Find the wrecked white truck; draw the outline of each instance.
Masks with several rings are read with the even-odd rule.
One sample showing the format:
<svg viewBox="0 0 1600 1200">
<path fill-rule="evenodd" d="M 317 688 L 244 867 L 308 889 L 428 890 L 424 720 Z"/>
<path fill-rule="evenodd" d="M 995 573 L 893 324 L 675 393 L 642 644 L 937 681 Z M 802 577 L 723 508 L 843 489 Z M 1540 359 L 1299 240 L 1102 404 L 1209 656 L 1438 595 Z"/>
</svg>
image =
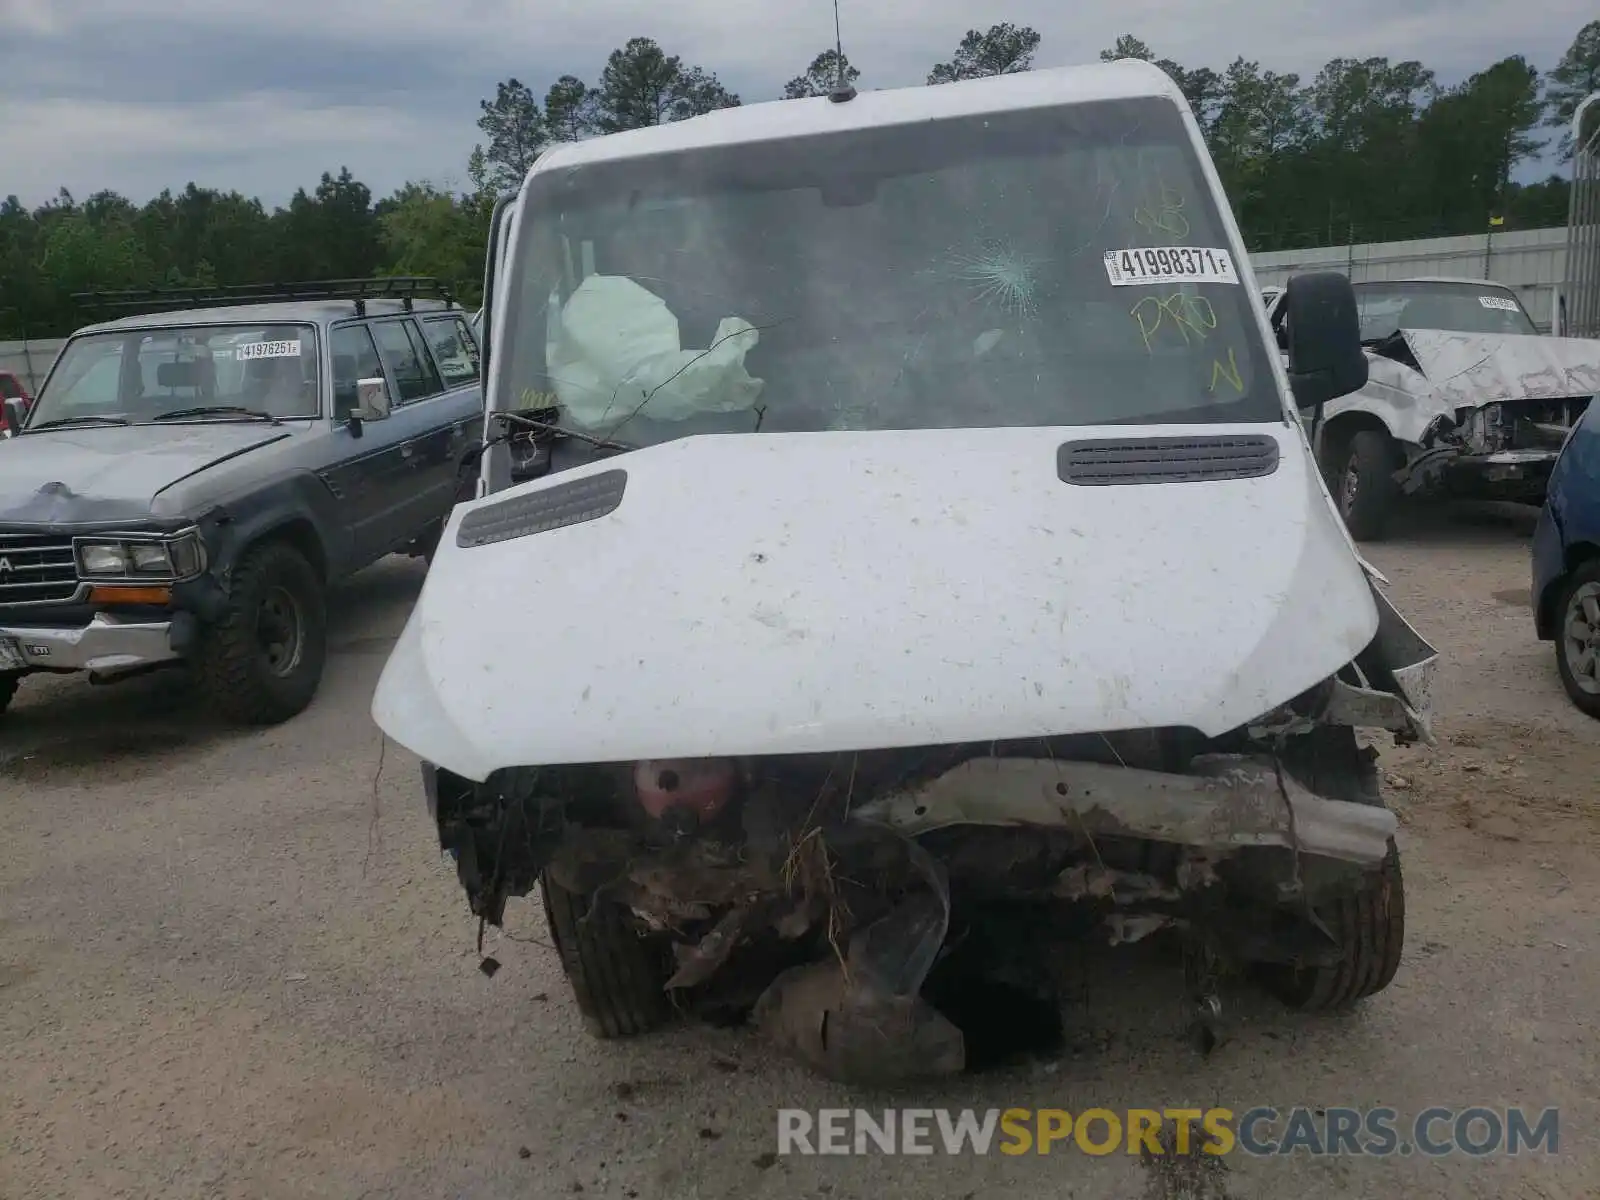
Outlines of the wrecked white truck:
<svg viewBox="0 0 1600 1200">
<path fill-rule="evenodd" d="M 1118 62 L 930 87 L 755 105 L 550 150 L 527 175 L 489 291 L 488 424 L 480 497 L 457 507 L 372 703 L 380 728 L 421 757 L 427 802 L 481 929 L 537 887 L 582 1017 L 598 1037 L 639 1034 L 680 1011 L 753 1021 L 781 1046 L 836 1079 L 874 1080 L 973 1068 L 1000 1023 L 969 1020 L 975 979 L 1040 1004 L 1048 1022 L 1074 939 L 1176 938 L 1199 1035 L 1218 1014 L 1218 974 L 1247 967 L 1297 1009 L 1341 1007 L 1387 987 L 1400 961 L 1405 909 L 1393 818 L 1358 732 L 1426 740 L 1432 650 L 1389 605 L 1339 522 L 1289 398 L 1312 407 L 1360 387 L 1366 376 L 1349 281 L 1336 274 L 1295 279 L 1288 371 L 1276 356 L 1234 220 L 1185 100 L 1157 67 Z"/>
<path fill-rule="evenodd" d="M 1327 405 L 1316 443 L 1318 457 L 1347 526 L 1358 541 L 1380 540 L 1401 497 L 1416 494 L 1542 503 L 1551 471 L 1567 436 L 1600 386 L 1600 341 L 1542 336 L 1512 290 L 1482 279 L 1420 278 L 1355 284 L 1362 336 L 1370 361 L 1367 386 Z M 1284 293 L 1262 290 L 1281 347 L 1284 343 Z"/>
</svg>

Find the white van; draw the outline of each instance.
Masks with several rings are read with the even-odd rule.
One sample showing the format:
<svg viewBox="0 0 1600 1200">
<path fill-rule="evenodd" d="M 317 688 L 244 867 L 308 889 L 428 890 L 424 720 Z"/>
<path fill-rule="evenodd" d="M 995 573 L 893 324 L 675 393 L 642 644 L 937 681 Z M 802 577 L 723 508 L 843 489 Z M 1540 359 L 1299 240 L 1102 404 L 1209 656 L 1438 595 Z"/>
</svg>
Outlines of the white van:
<svg viewBox="0 0 1600 1200">
<path fill-rule="evenodd" d="M 943 85 L 762 104 L 561 147 L 538 160 L 515 203 L 490 298 L 489 440 L 480 499 L 458 506 L 372 703 L 378 725 L 423 759 L 427 800 L 475 915 L 498 924 L 509 897 L 539 889 L 581 1012 L 598 1036 L 635 1034 L 698 1005 L 746 1011 L 781 1045 L 838 1079 L 873 1079 L 956 1070 L 971 1062 L 970 1031 L 942 997 L 957 973 L 1060 978 L 1058 943 L 1087 931 L 1123 942 L 1167 930 L 1189 949 L 1188 991 L 1202 1020 L 1216 1017 L 1215 969 L 1243 963 L 1300 1009 L 1341 1007 L 1385 988 L 1400 963 L 1404 907 L 1394 823 L 1355 727 L 1425 740 L 1432 652 L 1387 602 L 1348 538 L 1310 455 L 1295 412 L 1359 388 L 1367 377 L 1348 280 L 1304 275 L 1288 287 L 1293 347 L 1280 363 L 1235 222 L 1186 101 L 1157 67 L 1124 62 Z"/>
</svg>

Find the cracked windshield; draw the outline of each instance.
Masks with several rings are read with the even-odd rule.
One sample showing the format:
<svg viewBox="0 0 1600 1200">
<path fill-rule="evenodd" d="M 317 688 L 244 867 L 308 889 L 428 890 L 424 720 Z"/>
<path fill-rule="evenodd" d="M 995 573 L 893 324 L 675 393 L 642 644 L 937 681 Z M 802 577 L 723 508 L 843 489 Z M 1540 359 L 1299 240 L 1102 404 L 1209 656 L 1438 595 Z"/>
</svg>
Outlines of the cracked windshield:
<svg viewBox="0 0 1600 1200">
<path fill-rule="evenodd" d="M 637 444 L 702 432 L 849 430 L 1276 420 L 1282 415 L 1247 291 L 1240 285 L 1219 217 L 1174 107 L 1161 102 L 1116 102 L 858 132 L 682 155 L 667 172 L 647 160 L 609 163 L 536 178 L 523 240 L 532 266 L 511 315 L 509 380 L 523 410 L 557 408 L 568 427 Z"/>
<path fill-rule="evenodd" d="M 1379 341 L 1404 328 L 1490 334 L 1535 335 L 1538 331 L 1514 295 L 1497 287 L 1469 283 L 1419 281 L 1362 283 L 1355 285 L 1362 340 Z"/>
</svg>

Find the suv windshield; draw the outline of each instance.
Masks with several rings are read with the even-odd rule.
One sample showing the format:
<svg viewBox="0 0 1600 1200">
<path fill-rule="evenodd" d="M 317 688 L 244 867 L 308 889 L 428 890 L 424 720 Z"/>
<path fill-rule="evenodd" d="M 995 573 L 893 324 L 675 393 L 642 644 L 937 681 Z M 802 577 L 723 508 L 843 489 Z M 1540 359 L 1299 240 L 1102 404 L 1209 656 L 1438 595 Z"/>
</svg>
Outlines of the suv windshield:
<svg viewBox="0 0 1600 1200">
<path fill-rule="evenodd" d="M 289 324 L 176 326 L 90 334 L 68 342 L 33 407 L 30 429 L 52 422 L 103 419 L 145 424 L 181 410 L 230 407 L 263 412 L 279 418 L 308 418 L 320 414 L 316 333 L 310 325 Z M 191 419 L 238 419 L 222 413 Z"/>
<path fill-rule="evenodd" d="M 1492 284 L 1461 282 L 1371 282 L 1354 284 L 1363 341 L 1381 340 L 1401 329 L 1500 334 L 1537 335 L 1538 331 L 1512 292 Z"/>
<path fill-rule="evenodd" d="M 691 433 L 1282 420 L 1284 411 L 1264 349 L 1255 305 L 1228 252 L 1224 222 L 1175 104 L 1153 98 L 1044 108 L 617 160 L 536 174 L 529 185 L 506 321 L 511 333 L 495 367 L 501 408 L 558 409 L 564 426 L 642 444 Z"/>
</svg>

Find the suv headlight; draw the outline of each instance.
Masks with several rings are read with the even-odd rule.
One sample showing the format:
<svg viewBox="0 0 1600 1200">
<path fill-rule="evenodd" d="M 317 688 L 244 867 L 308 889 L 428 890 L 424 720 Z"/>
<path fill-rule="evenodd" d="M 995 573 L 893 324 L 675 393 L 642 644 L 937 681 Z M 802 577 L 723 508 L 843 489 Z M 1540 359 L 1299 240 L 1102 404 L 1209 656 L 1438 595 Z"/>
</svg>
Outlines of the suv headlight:
<svg viewBox="0 0 1600 1200">
<path fill-rule="evenodd" d="M 79 573 L 84 579 L 105 581 L 176 582 L 198 575 L 205 567 L 205 553 L 197 531 L 190 530 L 179 534 L 158 538 L 136 538 L 96 537 L 76 539 L 75 549 Z"/>
</svg>

